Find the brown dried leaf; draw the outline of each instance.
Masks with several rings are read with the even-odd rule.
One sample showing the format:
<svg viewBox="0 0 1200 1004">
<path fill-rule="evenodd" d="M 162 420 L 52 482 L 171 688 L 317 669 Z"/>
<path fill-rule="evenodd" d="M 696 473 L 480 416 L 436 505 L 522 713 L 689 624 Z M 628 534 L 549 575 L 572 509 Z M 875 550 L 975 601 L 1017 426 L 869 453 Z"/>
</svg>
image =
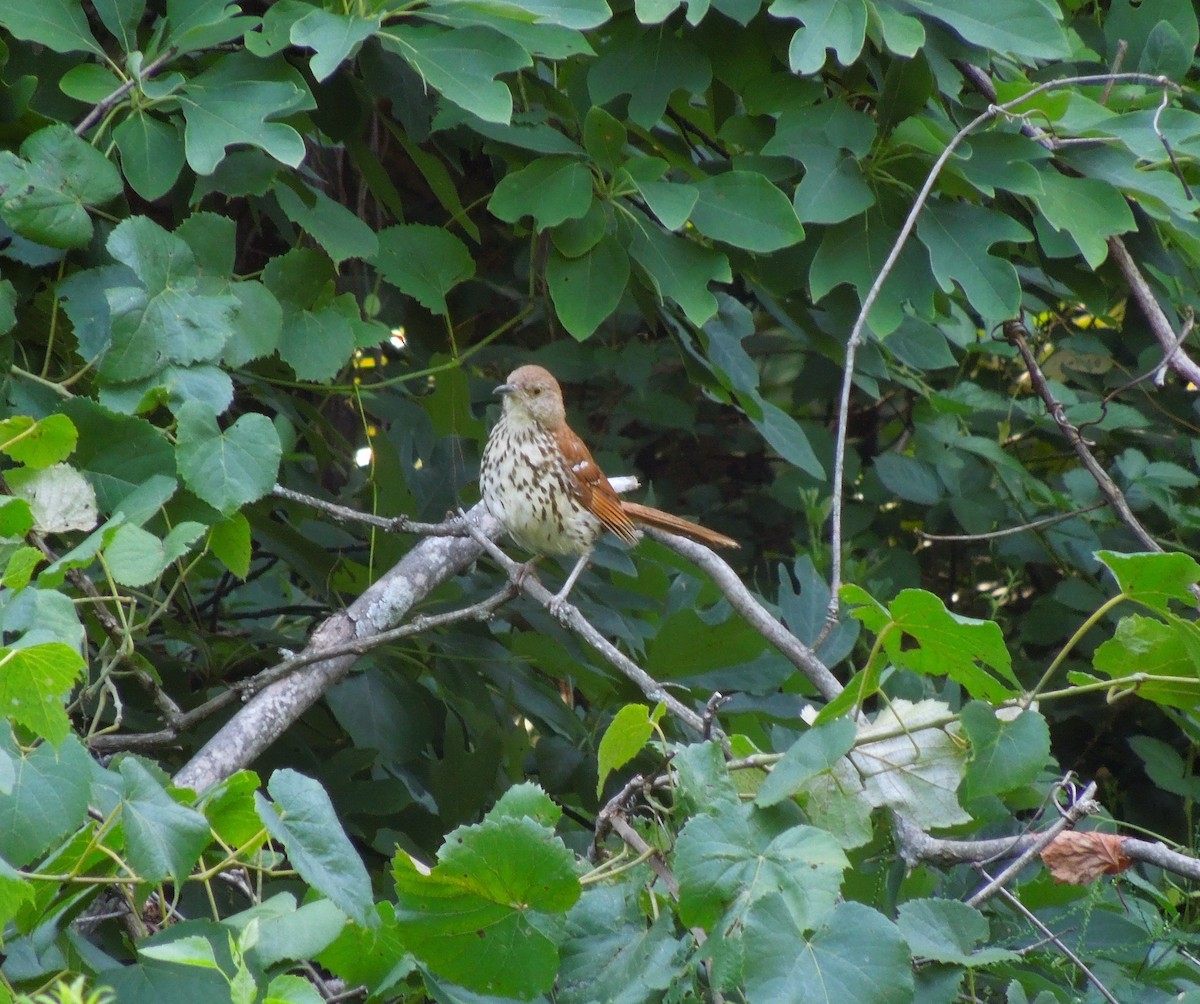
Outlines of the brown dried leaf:
<svg viewBox="0 0 1200 1004">
<path fill-rule="evenodd" d="M 1115 874 L 1125 870 L 1131 866 L 1132 860 L 1121 851 L 1123 838 L 1117 835 L 1096 832 L 1064 831 L 1056 836 L 1054 840 L 1041 851 L 1042 860 L 1056 881 L 1079 885 L 1088 884 L 1104 874 Z"/>
</svg>

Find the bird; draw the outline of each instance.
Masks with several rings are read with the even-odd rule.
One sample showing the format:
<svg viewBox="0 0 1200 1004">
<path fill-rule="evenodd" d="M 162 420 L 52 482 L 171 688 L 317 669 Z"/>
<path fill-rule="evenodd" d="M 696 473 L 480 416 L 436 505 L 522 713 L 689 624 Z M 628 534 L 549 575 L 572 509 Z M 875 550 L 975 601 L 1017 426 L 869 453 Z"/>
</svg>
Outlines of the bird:
<svg viewBox="0 0 1200 1004">
<path fill-rule="evenodd" d="M 629 545 L 638 543 L 637 526 L 648 526 L 681 535 L 710 547 L 738 548 L 737 540 L 662 510 L 621 499 L 580 437 L 567 424 L 562 390 L 554 375 L 539 365 L 524 365 L 512 371 L 494 393 L 503 397 L 502 414 L 490 433 L 481 459 L 480 490 L 485 506 L 520 547 L 537 555 L 577 557 L 577 562 L 549 606 L 551 613 L 560 616 L 566 599 L 605 529 Z"/>
</svg>

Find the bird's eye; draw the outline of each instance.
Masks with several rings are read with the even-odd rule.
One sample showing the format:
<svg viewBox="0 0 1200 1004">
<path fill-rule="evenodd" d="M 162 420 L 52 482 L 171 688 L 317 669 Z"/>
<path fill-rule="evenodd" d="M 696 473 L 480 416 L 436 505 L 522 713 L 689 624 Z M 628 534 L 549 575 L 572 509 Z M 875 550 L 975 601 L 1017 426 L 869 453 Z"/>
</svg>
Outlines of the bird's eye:
<svg viewBox="0 0 1200 1004">
<path fill-rule="evenodd" d="M 542 391 L 542 387 L 535 386 L 530 388 L 530 396 L 538 396 Z"/>
</svg>

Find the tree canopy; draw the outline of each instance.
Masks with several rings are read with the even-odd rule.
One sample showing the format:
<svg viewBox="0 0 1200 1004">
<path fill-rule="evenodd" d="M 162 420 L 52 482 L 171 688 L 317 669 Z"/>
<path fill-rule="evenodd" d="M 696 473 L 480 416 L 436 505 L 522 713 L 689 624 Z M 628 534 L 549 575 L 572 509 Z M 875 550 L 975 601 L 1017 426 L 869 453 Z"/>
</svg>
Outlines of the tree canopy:
<svg viewBox="0 0 1200 1004">
<path fill-rule="evenodd" d="M 1189 0 L 568 0 L 240 0 L 6 0 L 0 8 L 0 688 L 0 1001 L 314 1004 L 319 1001 L 776 1002 L 1200 1000 L 1193 895 L 1200 697 L 1198 399 L 1192 328 L 1200 292 L 1198 19 Z M 546 606 L 567 568 L 545 559 L 531 572 L 478 500 L 477 465 L 505 373 L 533 361 L 564 383 L 569 418 L 609 476 L 637 476 L 636 498 L 701 521 L 742 544 L 724 556 L 654 530 L 633 550 L 605 541 L 557 619 Z"/>
</svg>

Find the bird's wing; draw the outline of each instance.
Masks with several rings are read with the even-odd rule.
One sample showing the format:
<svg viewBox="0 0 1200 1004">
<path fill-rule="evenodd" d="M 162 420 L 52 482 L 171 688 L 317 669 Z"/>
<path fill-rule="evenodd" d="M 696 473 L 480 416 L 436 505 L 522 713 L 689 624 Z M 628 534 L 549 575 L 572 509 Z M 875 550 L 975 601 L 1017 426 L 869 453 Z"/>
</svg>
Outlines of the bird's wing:
<svg viewBox="0 0 1200 1004">
<path fill-rule="evenodd" d="M 582 506 L 600 520 L 605 527 L 623 540 L 630 544 L 636 544 L 638 539 L 634 524 L 624 510 L 621 500 L 583 442 L 572 430 L 565 426 L 555 434 L 569 477 L 569 481 L 577 498 Z"/>
</svg>

